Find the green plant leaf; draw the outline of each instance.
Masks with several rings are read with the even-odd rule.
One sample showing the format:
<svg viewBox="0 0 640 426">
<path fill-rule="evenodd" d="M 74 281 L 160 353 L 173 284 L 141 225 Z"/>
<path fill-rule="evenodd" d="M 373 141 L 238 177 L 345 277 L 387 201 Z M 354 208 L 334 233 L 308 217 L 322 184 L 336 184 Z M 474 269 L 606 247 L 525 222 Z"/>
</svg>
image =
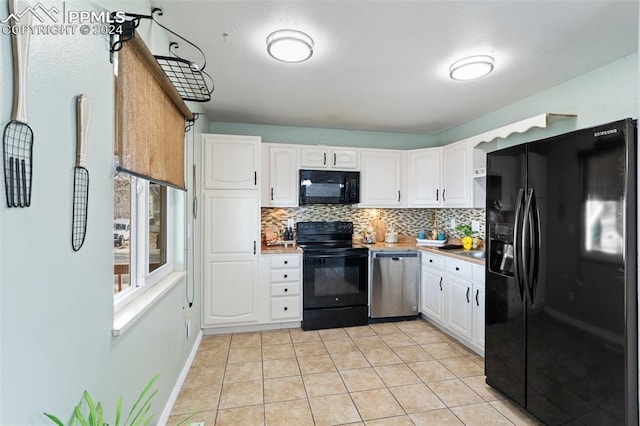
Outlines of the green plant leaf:
<svg viewBox="0 0 640 426">
<path fill-rule="evenodd" d="M 48 413 L 44 413 L 45 417 L 46 416 L 55 423 L 59 426 L 64 426 L 64 424 L 60 419 L 53 415 Z"/>
<path fill-rule="evenodd" d="M 93 426 L 98 425 L 96 417 L 96 407 L 93 401 L 93 400 L 87 391 L 85 391 L 83 395 L 89 409 L 89 412 L 88 423 Z M 102 426 L 101 423 L 100 426 Z"/>
<path fill-rule="evenodd" d="M 138 409 L 138 406 L 158 378 L 160 374 L 157 374 L 150 380 L 140 394 L 138 398 L 133 405 L 125 421 L 125 424 L 134 424 L 135 419 L 140 413 L 144 408 L 146 404 L 150 403 L 150 399 L 157 393 L 157 390 L 152 394 L 150 398 L 146 401 L 142 407 Z M 138 410 L 137 414 L 134 416 L 135 410 Z M 129 421 L 133 415 L 134 420 Z"/>
<path fill-rule="evenodd" d="M 134 418 L 129 425 L 138 425 L 144 422 L 144 417 L 151 407 L 151 401 L 156 394 L 157 394 L 158 390 L 155 390 L 146 400 L 140 408 Z"/>
<path fill-rule="evenodd" d="M 101 403 L 98 403 L 96 407 L 96 423 L 98 426 L 102 426 L 105 424 L 104 420 L 103 409 Z"/>
<path fill-rule="evenodd" d="M 179 422 L 176 426 L 180 426 L 186 424 L 186 422 L 190 420 L 194 417 L 196 413 L 192 413 L 186 417 Z"/>
<path fill-rule="evenodd" d="M 115 426 L 120 426 L 121 415 L 122 409 L 122 403 L 123 399 L 122 396 L 120 396 L 117 402 L 116 409 L 116 413 Z"/>
<path fill-rule="evenodd" d="M 470 236 L 472 233 L 471 227 L 469 225 L 463 224 L 461 224 L 457 226 L 456 229 L 464 234 L 464 236 Z"/>
<path fill-rule="evenodd" d="M 75 419 L 83 426 L 89 426 L 89 424 L 87 420 L 82 413 L 82 402 L 77 406 L 75 408 L 74 415 L 74 419 Z"/>
</svg>

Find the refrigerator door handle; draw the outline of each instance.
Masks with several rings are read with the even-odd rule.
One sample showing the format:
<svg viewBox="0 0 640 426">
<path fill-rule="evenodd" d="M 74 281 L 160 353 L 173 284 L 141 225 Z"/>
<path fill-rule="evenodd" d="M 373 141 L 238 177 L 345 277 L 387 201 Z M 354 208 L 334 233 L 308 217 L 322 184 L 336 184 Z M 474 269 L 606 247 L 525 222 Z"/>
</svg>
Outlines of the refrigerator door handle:
<svg viewBox="0 0 640 426">
<path fill-rule="evenodd" d="M 532 257 L 531 261 L 532 265 L 529 277 L 530 293 L 532 308 L 534 304 L 537 288 L 539 273 L 539 265 L 541 241 L 540 220 L 538 207 L 534 190 L 532 189 L 530 212 L 531 242 L 530 240 Z"/>
<path fill-rule="evenodd" d="M 528 188 L 523 217 L 523 227 L 521 239 L 522 250 L 520 254 L 520 259 L 522 263 L 524 282 L 526 286 L 528 294 L 530 298 L 530 302 L 533 306 L 533 286 L 531 274 L 534 268 L 530 268 L 532 259 L 532 253 L 534 250 L 531 245 L 534 240 L 531 235 L 533 231 L 533 214 L 531 209 L 534 192 L 533 188 Z"/>
<path fill-rule="evenodd" d="M 514 276 L 519 292 L 521 301 L 524 301 L 524 290 L 522 281 L 522 277 L 520 273 L 520 249 L 518 243 L 519 239 L 518 238 L 521 224 L 520 223 L 520 216 L 522 207 L 524 200 L 524 189 L 520 187 L 518 194 L 513 233 L 513 246 L 514 272 Z"/>
</svg>

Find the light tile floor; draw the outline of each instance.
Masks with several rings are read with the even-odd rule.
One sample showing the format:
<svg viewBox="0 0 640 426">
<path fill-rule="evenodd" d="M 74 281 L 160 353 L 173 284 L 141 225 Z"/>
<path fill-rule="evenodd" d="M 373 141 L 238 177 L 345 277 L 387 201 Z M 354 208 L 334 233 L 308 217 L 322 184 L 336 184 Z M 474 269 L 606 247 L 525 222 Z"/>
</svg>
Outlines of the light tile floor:
<svg viewBox="0 0 640 426">
<path fill-rule="evenodd" d="M 350 423 L 372 425 L 531 425 L 539 423 L 485 384 L 482 358 L 424 320 L 374 324 L 368 326 L 314 331 L 295 329 L 208 336 L 204 337 L 168 423 L 174 425 L 187 414 L 196 413 L 190 422 L 202 422 L 206 425 L 327 425 Z"/>
</svg>

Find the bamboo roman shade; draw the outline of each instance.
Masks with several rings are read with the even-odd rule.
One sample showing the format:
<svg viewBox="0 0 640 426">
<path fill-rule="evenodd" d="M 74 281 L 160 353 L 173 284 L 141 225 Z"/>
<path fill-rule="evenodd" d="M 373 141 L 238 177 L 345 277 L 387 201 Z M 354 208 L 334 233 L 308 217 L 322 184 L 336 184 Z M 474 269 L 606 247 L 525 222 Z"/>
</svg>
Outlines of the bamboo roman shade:
<svg viewBox="0 0 640 426">
<path fill-rule="evenodd" d="M 143 42 L 138 36 L 124 43 L 118 54 L 115 108 L 116 130 L 115 154 L 118 158 L 117 170 L 147 179 L 151 181 L 185 190 L 184 151 L 185 119 L 194 120 L 192 114 Z"/>
</svg>

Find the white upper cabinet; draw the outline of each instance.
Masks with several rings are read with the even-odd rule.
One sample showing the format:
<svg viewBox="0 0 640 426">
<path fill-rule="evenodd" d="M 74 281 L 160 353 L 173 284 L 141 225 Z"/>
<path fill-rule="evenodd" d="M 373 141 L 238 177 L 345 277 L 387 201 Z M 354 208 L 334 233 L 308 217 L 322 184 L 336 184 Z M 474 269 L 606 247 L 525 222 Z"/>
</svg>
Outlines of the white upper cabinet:
<svg viewBox="0 0 640 426">
<path fill-rule="evenodd" d="M 442 148 L 427 148 L 425 149 L 415 150 L 409 151 L 408 156 L 408 207 L 440 207 L 442 203 L 442 187 L 441 183 L 442 163 Z"/>
<path fill-rule="evenodd" d="M 300 168 L 307 169 L 325 169 L 329 168 L 340 169 L 358 169 L 358 150 L 355 148 L 342 148 L 340 147 L 332 148 L 325 146 L 302 146 L 300 149 Z"/>
<path fill-rule="evenodd" d="M 473 207 L 472 190 L 472 176 L 470 150 L 466 143 L 455 143 L 442 147 L 442 154 L 443 158 L 442 165 L 443 169 L 442 200 L 442 206 L 447 207 Z"/>
<path fill-rule="evenodd" d="M 400 207 L 406 204 L 404 199 L 405 195 L 403 189 L 403 164 L 406 153 L 404 151 L 381 149 L 361 149 L 361 158 L 360 207 Z"/>
<path fill-rule="evenodd" d="M 244 136 L 203 134 L 203 153 L 204 189 L 258 189 L 260 174 L 260 146 L 261 138 L 254 136 Z"/>
<path fill-rule="evenodd" d="M 354 149 L 346 148 L 331 148 L 329 158 L 331 167 L 339 169 L 358 169 L 358 150 Z"/>
<path fill-rule="evenodd" d="M 263 166 L 262 193 L 261 205 L 272 207 L 296 207 L 298 204 L 298 168 L 297 164 L 298 148 L 294 145 L 266 144 L 262 144 L 262 162 Z"/>
</svg>

